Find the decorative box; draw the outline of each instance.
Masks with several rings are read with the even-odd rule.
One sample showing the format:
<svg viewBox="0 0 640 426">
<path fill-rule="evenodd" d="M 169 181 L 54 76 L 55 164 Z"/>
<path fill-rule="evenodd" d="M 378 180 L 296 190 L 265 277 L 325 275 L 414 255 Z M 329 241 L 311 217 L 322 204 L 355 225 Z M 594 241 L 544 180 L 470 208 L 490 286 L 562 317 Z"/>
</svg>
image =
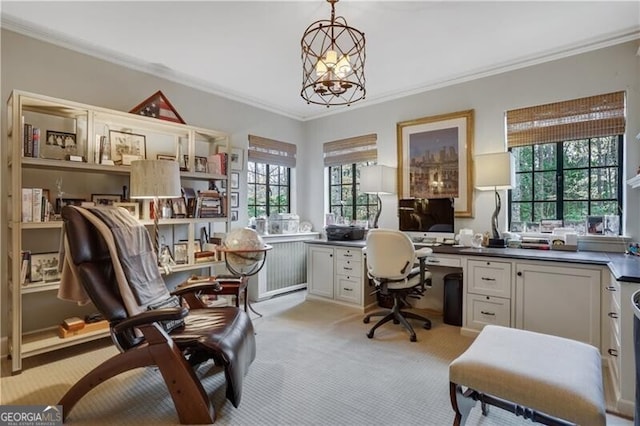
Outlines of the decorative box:
<svg viewBox="0 0 640 426">
<path fill-rule="evenodd" d="M 274 214 L 269 217 L 269 234 L 292 234 L 298 232 L 299 222 L 299 216 L 294 214 L 286 213 L 281 213 L 277 214 Z"/>
</svg>

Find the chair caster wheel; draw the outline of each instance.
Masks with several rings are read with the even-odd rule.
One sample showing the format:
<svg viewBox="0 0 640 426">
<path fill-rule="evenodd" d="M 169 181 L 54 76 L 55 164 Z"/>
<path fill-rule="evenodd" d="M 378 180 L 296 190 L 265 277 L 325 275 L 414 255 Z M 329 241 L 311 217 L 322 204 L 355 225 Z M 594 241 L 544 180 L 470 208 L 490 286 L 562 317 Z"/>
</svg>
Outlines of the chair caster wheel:
<svg viewBox="0 0 640 426">
<path fill-rule="evenodd" d="M 363 323 L 368 324 L 370 322 L 370 318 L 366 317 L 363 319 Z"/>
<path fill-rule="evenodd" d="M 427 322 L 426 321 L 423 325 L 423 328 L 429 330 L 430 330 L 432 326 L 431 323 Z"/>
<path fill-rule="evenodd" d="M 367 333 L 367 337 L 370 339 L 372 339 L 374 337 L 374 333 L 371 331 Z"/>
<path fill-rule="evenodd" d="M 413 342 L 417 342 L 417 340 L 416 335 L 411 335 L 410 337 L 410 341 Z"/>
</svg>

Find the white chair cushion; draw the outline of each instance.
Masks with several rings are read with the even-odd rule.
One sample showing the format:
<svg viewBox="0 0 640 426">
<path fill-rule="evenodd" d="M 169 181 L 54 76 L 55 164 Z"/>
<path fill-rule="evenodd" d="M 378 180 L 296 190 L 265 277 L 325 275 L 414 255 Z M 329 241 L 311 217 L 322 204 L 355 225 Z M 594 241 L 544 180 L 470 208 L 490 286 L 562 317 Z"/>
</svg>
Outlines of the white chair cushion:
<svg viewBox="0 0 640 426">
<path fill-rule="evenodd" d="M 600 353 L 595 347 L 578 341 L 517 329 L 487 325 L 467 350 L 449 365 L 449 378 L 451 382 L 522 405 L 553 416 L 582 425 L 605 425 L 605 407 Z"/>
</svg>

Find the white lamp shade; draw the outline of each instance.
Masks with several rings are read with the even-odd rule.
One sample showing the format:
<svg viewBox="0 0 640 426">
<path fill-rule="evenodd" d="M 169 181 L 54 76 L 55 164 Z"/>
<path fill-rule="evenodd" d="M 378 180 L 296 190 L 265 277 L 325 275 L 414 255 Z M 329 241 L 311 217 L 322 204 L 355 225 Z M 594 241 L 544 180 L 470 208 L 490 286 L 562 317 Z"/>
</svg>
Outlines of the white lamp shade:
<svg viewBox="0 0 640 426">
<path fill-rule="evenodd" d="M 396 169 L 392 167 L 377 165 L 367 166 L 360 169 L 360 178 L 359 183 L 361 192 L 367 193 L 388 194 L 394 194 L 396 191 Z"/>
<path fill-rule="evenodd" d="M 177 161 L 161 160 L 139 160 L 131 162 L 130 185 L 130 197 L 136 199 L 173 198 L 181 197 L 180 174 L 179 165 Z"/>
<path fill-rule="evenodd" d="M 511 152 L 501 152 L 497 153 L 484 154 L 475 156 L 475 188 L 479 190 L 511 189 L 515 181 L 515 163 L 514 158 Z"/>
</svg>

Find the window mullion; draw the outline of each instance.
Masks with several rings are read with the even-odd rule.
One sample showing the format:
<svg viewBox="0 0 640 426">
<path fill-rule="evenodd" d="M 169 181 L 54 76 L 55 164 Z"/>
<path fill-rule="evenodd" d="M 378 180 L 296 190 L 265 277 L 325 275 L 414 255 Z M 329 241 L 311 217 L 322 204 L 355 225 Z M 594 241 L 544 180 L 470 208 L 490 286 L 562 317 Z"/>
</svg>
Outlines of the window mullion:
<svg viewBox="0 0 640 426">
<path fill-rule="evenodd" d="M 556 217 L 560 218 L 564 217 L 564 151 L 563 149 L 564 143 L 559 141 L 556 145 L 556 149 L 557 153 L 556 156 L 557 160 L 556 165 L 556 192 L 557 196 L 556 203 Z"/>
</svg>

